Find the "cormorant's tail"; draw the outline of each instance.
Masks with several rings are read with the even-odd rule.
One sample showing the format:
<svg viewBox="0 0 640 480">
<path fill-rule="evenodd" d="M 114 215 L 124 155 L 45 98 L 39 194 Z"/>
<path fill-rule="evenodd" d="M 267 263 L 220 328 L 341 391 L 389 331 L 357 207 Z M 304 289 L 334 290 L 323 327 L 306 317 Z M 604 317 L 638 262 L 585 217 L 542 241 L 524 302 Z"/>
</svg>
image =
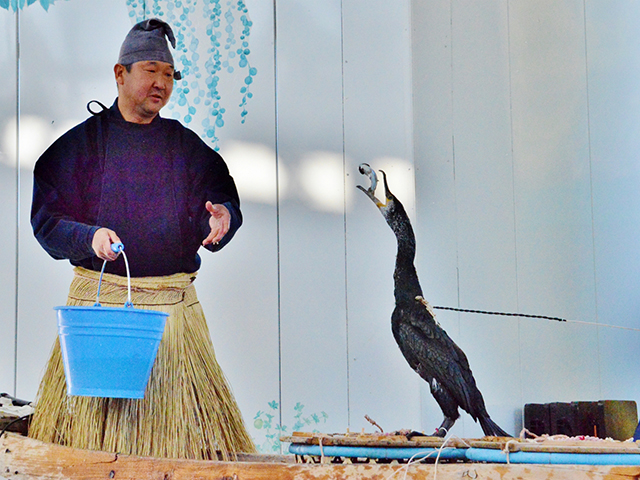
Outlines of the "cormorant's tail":
<svg viewBox="0 0 640 480">
<path fill-rule="evenodd" d="M 480 417 L 479 420 L 481 427 L 483 431 L 486 436 L 512 437 L 512 436 L 499 427 L 489 416 L 484 417 Z"/>
</svg>

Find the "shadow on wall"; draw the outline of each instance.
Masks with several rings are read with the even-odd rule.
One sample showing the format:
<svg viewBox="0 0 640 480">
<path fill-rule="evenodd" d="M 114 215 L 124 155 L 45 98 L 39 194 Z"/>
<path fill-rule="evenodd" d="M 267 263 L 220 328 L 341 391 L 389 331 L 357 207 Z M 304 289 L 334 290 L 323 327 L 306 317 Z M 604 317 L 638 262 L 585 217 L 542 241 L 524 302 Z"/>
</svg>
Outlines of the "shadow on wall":
<svg viewBox="0 0 640 480">
<path fill-rule="evenodd" d="M 341 214 L 353 204 L 355 189 L 345 185 L 345 174 L 359 182 L 355 171 L 346 173 L 344 165 L 353 163 L 344 159 L 342 153 L 327 151 L 309 151 L 296 161 L 282 158 L 276 171 L 276 154 L 273 148 L 262 144 L 234 141 L 225 142 L 221 152 L 235 179 L 243 202 L 253 202 L 262 204 L 275 205 L 278 194 L 281 201 L 297 201 L 314 210 L 327 213 Z M 37 116 L 21 116 L 20 125 L 20 165 L 23 170 L 30 171 L 41 154 L 60 136 L 80 121 L 71 120 L 59 125 L 48 122 Z M 383 157 L 369 160 L 374 168 L 393 172 L 393 191 L 407 199 L 414 199 L 414 177 L 411 163 L 403 158 Z M 0 161 L 10 167 L 15 167 L 16 147 L 16 121 L 14 117 L 3 125 L 0 135 Z"/>
<path fill-rule="evenodd" d="M 274 205 L 279 195 L 280 201 L 302 202 L 310 209 L 327 213 L 341 214 L 352 206 L 355 198 L 355 187 L 352 182 L 361 182 L 354 163 L 343 157 L 342 153 L 327 151 L 314 151 L 308 152 L 298 159 L 281 158 L 276 173 L 275 162 L 276 154 L 272 148 L 265 145 L 233 141 L 227 143 L 221 151 L 235 179 L 243 201 L 248 201 Z M 393 179 L 394 190 L 409 200 L 412 208 L 415 189 L 412 164 L 408 161 L 400 158 L 384 157 L 369 160 L 373 167 L 394 172 Z M 350 183 L 345 176 L 353 179 Z M 278 174 L 279 181 L 275 182 Z"/>
</svg>

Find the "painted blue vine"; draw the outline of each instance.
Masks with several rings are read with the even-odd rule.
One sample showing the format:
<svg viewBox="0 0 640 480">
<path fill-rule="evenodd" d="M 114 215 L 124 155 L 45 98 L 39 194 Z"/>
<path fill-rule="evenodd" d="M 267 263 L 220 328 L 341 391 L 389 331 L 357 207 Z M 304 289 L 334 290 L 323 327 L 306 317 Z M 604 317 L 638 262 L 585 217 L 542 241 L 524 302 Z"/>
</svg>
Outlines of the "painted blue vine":
<svg viewBox="0 0 640 480">
<path fill-rule="evenodd" d="M 251 66 L 249 60 L 250 51 L 249 40 L 252 24 L 244 0 L 126 0 L 130 16 L 135 22 L 154 17 L 161 18 L 172 26 L 176 39 L 176 68 L 181 70 L 183 78 L 176 82 L 172 98 L 168 106 L 172 117 L 190 125 L 198 114 L 203 117 L 200 123 L 203 136 L 211 141 L 217 150 L 218 142 L 217 129 L 224 127 L 226 110 L 219 89 L 221 75 L 242 75 L 241 98 L 239 105 L 241 123 L 245 123 L 248 102 L 252 97 L 251 87 L 258 70 Z M 204 27 L 200 26 L 200 19 L 205 21 Z"/>
<path fill-rule="evenodd" d="M 0 7 L 8 10 L 17 11 L 18 9 L 22 10 L 25 6 L 29 6 L 37 2 L 43 7 L 45 11 L 48 11 L 49 7 L 54 4 L 56 0 L 0 0 Z"/>
<path fill-rule="evenodd" d="M 154 17 L 161 18 L 171 25 L 176 38 L 176 67 L 181 70 L 182 79 L 177 81 L 168 108 L 172 117 L 190 125 L 198 113 L 203 117 L 201 121 L 202 135 L 213 143 L 214 149 L 218 149 L 217 129 L 224 127 L 226 110 L 219 89 L 221 75 L 242 75 L 242 85 L 239 91 L 241 98 L 239 105 L 241 123 L 245 123 L 248 102 L 253 96 L 251 88 L 258 69 L 251 66 L 249 60 L 250 51 L 249 40 L 252 24 L 244 0 L 126 0 L 129 15 L 135 22 Z M 16 11 L 37 2 L 47 11 L 57 0 L 0 0 L 0 8 Z M 202 18 L 206 23 L 205 27 L 198 29 L 198 23 Z"/>
</svg>

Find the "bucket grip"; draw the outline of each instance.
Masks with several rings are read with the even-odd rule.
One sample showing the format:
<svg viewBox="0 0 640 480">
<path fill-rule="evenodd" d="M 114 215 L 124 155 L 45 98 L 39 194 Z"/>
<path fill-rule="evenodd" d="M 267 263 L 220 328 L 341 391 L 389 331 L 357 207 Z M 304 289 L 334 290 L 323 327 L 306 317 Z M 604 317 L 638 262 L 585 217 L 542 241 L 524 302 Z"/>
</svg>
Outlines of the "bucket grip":
<svg viewBox="0 0 640 480">
<path fill-rule="evenodd" d="M 111 244 L 111 249 L 116 253 L 122 253 L 124 259 L 127 275 L 127 281 L 128 291 L 127 300 L 123 307 L 133 308 L 133 304 L 131 298 L 131 287 L 130 272 L 127 257 L 124 251 L 124 246 L 122 242 L 119 242 Z M 100 273 L 99 282 L 96 299 L 94 306 L 99 307 L 102 305 L 99 302 L 100 291 L 104 272 L 107 262 L 105 259 Z"/>
</svg>

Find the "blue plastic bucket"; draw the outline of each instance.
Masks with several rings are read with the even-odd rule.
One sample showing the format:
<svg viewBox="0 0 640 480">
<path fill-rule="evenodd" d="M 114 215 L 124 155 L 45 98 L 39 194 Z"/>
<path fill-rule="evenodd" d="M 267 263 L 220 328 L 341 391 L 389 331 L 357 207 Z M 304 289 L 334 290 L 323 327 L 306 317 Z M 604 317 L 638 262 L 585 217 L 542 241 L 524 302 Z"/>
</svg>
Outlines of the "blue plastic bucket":
<svg viewBox="0 0 640 480">
<path fill-rule="evenodd" d="M 130 279 L 129 282 L 129 299 L 123 308 L 101 307 L 99 301 L 93 306 L 67 306 L 55 307 L 58 319 L 58 330 L 67 385 L 67 393 L 71 395 L 116 398 L 143 399 L 146 387 L 163 334 L 167 313 L 133 308 L 130 299 Z M 97 296 L 98 300 L 104 266 L 103 264 Z M 120 251 L 124 248 L 114 243 Z"/>
<path fill-rule="evenodd" d="M 58 319 L 58 327 L 68 394 L 72 395 L 117 398 L 144 398 L 145 390 L 163 333 L 167 314 L 163 312 L 135 309 L 131 307 L 115 308 L 98 306 L 88 307 L 56 307 Z"/>
</svg>

